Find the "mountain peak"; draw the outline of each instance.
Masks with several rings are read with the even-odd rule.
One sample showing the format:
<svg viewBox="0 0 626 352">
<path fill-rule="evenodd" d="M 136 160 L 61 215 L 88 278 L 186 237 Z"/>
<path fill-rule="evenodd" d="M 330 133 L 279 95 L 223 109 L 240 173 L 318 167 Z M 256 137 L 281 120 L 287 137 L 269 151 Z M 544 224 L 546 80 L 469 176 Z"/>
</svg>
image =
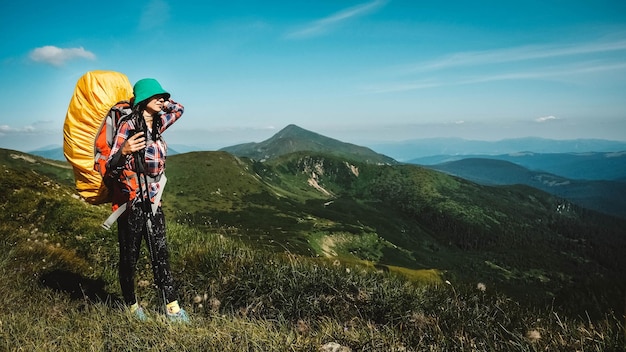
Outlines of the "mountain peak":
<svg viewBox="0 0 626 352">
<path fill-rule="evenodd" d="M 312 138 L 323 137 L 323 136 L 300 127 L 294 124 L 289 124 L 274 135 L 272 138 Z"/>
<path fill-rule="evenodd" d="M 280 129 L 279 133 L 288 133 L 297 132 L 306 131 L 306 130 L 294 124 L 289 124 L 281 130 Z"/>
<path fill-rule="evenodd" d="M 287 154 L 297 152 L 309 152 L 329 154 L 363 162 L 381 164 L 393 164 L 397 162 L 394 159 L 375 152 L 368 148 L 352 144 L 339 141 L 302 128 L 294 124 L 289 124 L 267 140 L 259 143 L 246 143 L 220 149 L 234 155 L 242 157 L 246 157 L 257 160 L 266 160 L 278 157 Z"/>
</svg>

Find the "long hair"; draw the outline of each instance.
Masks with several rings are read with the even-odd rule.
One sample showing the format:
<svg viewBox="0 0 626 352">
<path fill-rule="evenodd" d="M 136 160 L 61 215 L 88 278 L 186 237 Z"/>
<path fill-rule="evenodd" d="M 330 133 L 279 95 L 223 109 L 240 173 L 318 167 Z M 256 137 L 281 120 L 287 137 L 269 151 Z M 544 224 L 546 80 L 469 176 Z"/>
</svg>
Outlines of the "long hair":
<svg viewBox="0 0 626 352">
<path fill-rule="evenodd" d="M 133 114 L 135 114 L 137 119 L 137 127 L 148 137 L 148 131 L 146 123 L 144 118 L 143 113 L 147 106 L 148 101 L 142 101 L 133 108 Z M 160 137 L 160 130 L 162 122 L 159 113 L 155 113 L 152 120 L 151 133 L 150 137 L 152 141 L 157 141 Z"/>
</svg>

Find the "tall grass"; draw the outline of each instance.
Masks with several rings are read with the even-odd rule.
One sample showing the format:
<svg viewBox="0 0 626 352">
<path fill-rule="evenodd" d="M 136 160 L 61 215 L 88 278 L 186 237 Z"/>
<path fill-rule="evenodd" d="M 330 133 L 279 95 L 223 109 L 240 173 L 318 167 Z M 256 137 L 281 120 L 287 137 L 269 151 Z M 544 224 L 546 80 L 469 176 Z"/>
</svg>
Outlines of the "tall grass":
<svg viewBox="0 0 626 352">
<path fill-rule="evenodd" d="M 115 261 L 116 243 L 101 239 L 111 233 L 105 232 L 79 240 L 82 249 L 67 247 L 62 238 L 49 234 L 49 243 L 36 250 L 29 249 L 36 239 L 44 235 L 26 228 L 9 235 L 6 226 L 1 226 L 3 238 L 14 241 L 12 246 L 4 245 L 0 271 L 5 280 L 0 283 L 0 294 L 4 302 L 0 317 L 0 350 L 19 351 L 129 351 L 142 350 L 165 351 L 313 351 L 321 350 L 388 351 L 619 351 L 624 347 L 623 324 L 615 314 L 607 313 L 606 318 L 598 321 L 574 319 L 540 307 L 526 307 L 481 285 L 473 287 L 448 283 L 436 286 L 420 284 L 392 274 L 376 272 L 365 266 L 296 256 L 289 253 L 276 254 L 250 248 L 219 234 L 210 234 L 171 223 L 168 228 L 173 264 L 185 307 L 191 313 L 191 325 L 170 324 L 162 318 L 159 296 L 151 286 L 139 287 L 138 294 L 147 306 L 151 321 L 147 323 L 136 322 L 117 302 L 118 292 L 114 265 L 107 264 Z M 103 280 L 108 296 L 95 299 L 87 292 L 74 298 L 67 289 L 42 284 L 40 278 L 52 270 L 61 270 Z M 152 282 L 144 255 L 138 279 Z"/>
</svg>

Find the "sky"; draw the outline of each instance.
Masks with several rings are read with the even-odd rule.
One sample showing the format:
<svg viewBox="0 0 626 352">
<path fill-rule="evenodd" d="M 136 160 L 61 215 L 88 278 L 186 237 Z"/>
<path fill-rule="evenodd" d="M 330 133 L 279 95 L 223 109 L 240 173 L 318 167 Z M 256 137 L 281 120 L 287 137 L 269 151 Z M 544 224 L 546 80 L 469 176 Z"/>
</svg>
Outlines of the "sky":
<svg viewBox="0 0 626 352">
<path fill-rule="evenodd" d="M 111 70 L 125 73 L 132 83 L 147 77 L 155 78 L 186 108 L 183 117 L 163 135 L 169 144 L 183 144 L 208 151 L 240 143 L 264 141 L 291 123 L 326 136 L 359 145 L 439 137 L 455 137 L 473 140 L 497 140 L 530 136 L 555 139 L 595 138 L 626 141 L 626 0 L 554 1 L 437 1 L 399 0 L 271 1 L 231 0 L 227 2 L 171 0 L 90 2 L 69 0 L 53 2 L 0 0 L 3 18 L 0 22 L 0 91 L 5 109 L 0 115 L 0 148 L 28 151 L 62 145 L 63 122 L 77 79 L 90 70 Z"/>
</svg>

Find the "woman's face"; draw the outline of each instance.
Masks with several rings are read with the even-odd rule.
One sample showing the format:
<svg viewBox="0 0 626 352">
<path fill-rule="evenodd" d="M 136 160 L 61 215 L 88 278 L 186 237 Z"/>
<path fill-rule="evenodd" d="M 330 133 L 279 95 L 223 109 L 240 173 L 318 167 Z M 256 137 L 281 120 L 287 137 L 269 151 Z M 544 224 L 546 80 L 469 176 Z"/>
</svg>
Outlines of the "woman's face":
<svg viewBox="0 0 626 352">
<path fill-rule="evenodd" d="M 145 109 L 148 113 L 153 114 L 160 112 L 163 109 L 164 105 L 165 97 L 161 95 L 157 95 L 150 98 L 147 104 Z"/>
</svg>

